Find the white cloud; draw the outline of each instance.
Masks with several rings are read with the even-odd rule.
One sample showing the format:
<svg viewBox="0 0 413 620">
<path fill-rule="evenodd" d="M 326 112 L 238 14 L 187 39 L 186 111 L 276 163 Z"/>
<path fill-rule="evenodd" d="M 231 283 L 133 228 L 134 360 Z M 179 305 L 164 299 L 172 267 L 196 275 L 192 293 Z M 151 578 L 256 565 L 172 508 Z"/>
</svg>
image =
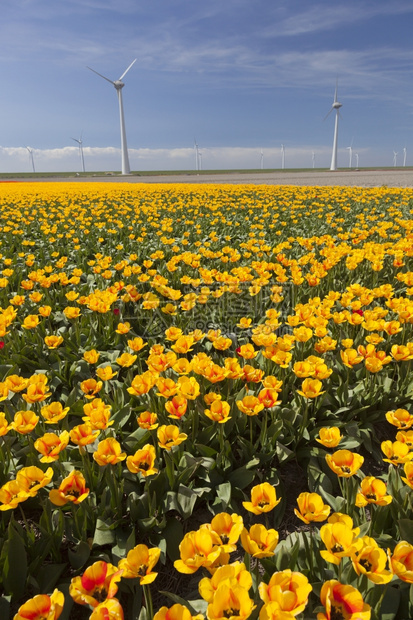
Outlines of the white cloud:
<svg viewBox="0 0 413 620">
<path fill-rule="evenodd" d="M 261 153 L 262 151 L 264 168 L 276 169 L 281 167 L 281 151 L 279 147 L 270 148 L 234 147 L 200 147 L 202 170 L 239 169 L 259 169 L 261 165 Z M 195 152 L 193 148 L 151 149 L 142 149 L 129 149 L 129 154 L 131 169 L 137 171 L 164 170 L 195 170 Z M 68 147 L 57 149 L 33 149 L 33 154 L 36 172 L 80 172 L 81 166 L 78 147 Z M 314 153 L 316 167 L 329 167 L 332 148 L 323 146 L 285 146 L 285 168 L 312 168 L 312 154 Z M 84 147 L 85 168 L 88 172 L 107 171 L 119 171 L 121 162 L 121 150 L 114 147 Z M 0 172 L 31 172 L 31 162 L 26 148 L 0 147 Z M 345 167 L 348 163 L 348 151 L 343 147 L 339 152 L 339 165 Z M 357 149 L 361 159 L 366 159 L 370 149 Z"/>
</svg>

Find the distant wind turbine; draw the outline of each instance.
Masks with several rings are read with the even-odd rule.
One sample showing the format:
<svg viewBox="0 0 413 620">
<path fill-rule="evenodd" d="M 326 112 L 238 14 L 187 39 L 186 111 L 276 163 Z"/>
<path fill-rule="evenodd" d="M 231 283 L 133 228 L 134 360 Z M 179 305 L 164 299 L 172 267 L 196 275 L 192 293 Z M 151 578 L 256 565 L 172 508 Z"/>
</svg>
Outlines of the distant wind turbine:
<svg viewBox="0 0 413 620">
<path fill-rule="evenodd" d="M 337 170 L 337 156 L 338 134 L 339 110 L 342 106 L 342 104 L 338 102 L 337 97 L 337 82 L 336 85 L 333 104 L 330 110 L 326 116 L 324 120 L 328 117 L 333 110 L 337 111 L 336 112 L 335 123 L 333 143 L 332 156 L 330 168 L 330 171 L 334 171 Z"/>
<path fill-rule="evenodd" d="M 81 134 L 79 139 L 74 138 L 70 138 L 79 144 L 79 151 L 81 159 L 82 165 L 82 169 L 84 173 L 85 171 L 85 165 L 84 160 L 83 147 L 82 134 Z"/>
<path fill-rule="evenodd" d="M 285 145 L 283 144 L 281 144 L 281 168 L 284 169 L 285 167 Z"/>
<path fill-rule="evenodd" d="M 312 167 L 315 168 L 315 153 L 316 152 L 312 151 Z"/>
<path fill-rule="evenodd" d="M 195 156 L 196 164 L 196 171 L 199 171 L 200 169 L 200 161 L 199 148 L 195 138 L 194 141 Z"/>
<path fill-rule="evenodd" d="M 264 166 L 264 156 L 263 151 L 261 148 L 260 155 L 260 166 L 262 170 Z"/>
<path fill-rule="evenodd" d="M 356 167 L 358 170 L 359 166 L 359 154 L 357 153 L 355 153 L 356 163 Z"/>
<path fill-rule="evenodd" d="M 35 166 L 34 162 L 33 149 L 32 149 L 28 146 L 26 146 L 27 151 L 28 149 L 29 154 L 29 158 L 31 162 L 32 166 L 33 173 L 35 173 Z"/>
<path fill-rule="evenodd" d="M 352 166 L 352 150 L 353 138 L 349 147 L 346 147 L 346 150 L 349 150 L 349 167 L 351 170 Z"/>
<path fill-rule="evenodd" d="M 125 125 L 122 96 L 122 90 L 124 86 L 122 80 L 133 65 L 137 59 L 135 59 L 123 73 L 118 80 L 113 81 L 89 67 L 87 68 L 112 84 L 115 88 L 117 92 L 119 104 L 120 120 L 121 143 L 122 161 L 122 175 L 130 175 L 130 169 L 127 145 Z"/>
<path fill-rule="evenodd" d="M 397 158 L 398 152 L 395 152 L 393 149 L 393 166 L 396 167 L 397 165 Z"/>
<path fill-rule="evenodd" d="M 201 172 L 202 168 L 202 152 L 199 151 L 198 155 L 199 157 L 199 169 Z"/>
<path fill-rule="evenodd" d="M 403 149 L 403 167 L 406 167 L 407 152 L 407 148 L 405 146 Z"/>
</svg>

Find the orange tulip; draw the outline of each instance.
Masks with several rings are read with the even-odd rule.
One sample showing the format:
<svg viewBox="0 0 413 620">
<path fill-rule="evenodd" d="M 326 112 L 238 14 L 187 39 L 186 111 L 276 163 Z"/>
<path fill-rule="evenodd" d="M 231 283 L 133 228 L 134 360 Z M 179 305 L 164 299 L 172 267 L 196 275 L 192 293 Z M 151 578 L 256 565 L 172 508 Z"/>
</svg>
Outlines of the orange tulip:
<svg viewBox="0 0 413 620">
<path fill-rule="evenodd" d="M 58 620 L 63 610 L 64 602 L 64 597 L 63 593 L 56 589 L 50 596 L 43 594 L 39 594 L 25 602 L 22 606 L 20 606 L 17 613 L 14 617 L 14 620 Z"/>
<path fill-rule="evenodd" d="M 126 460 L 127 467 L 131 473 L 137 474 L 138 473 L 145 477 L 158 473 L 158 469 L 154 468 L 156 458 L 155 449 L 152 445 L 146 444 L 142 449 L 137 450 L 133 456 L 128 456 Z"/>
<path fill-rule="evenodd" d="M 81 382 L 80 387 L 82 391 L 87 399 L 93 399 L 97 393 L 101 390 L 103 385 L 102 381 L 97 382 L 95 379 L 91 378 Z"/>
<path fill-rule="evenodd" d="M 187 410 L 188 400 L 181 394 L 177 394 L 170 400 L 165 403 L 165 408 L 168 413 L 170 418 L 175 419 L 179 419 L 184 416 Z"/>
<path fill-rule="evenodd" d="M 35 449 L 43 455 L 40 461 L 46 463 L 57 461 L 61 452 L 66 448 L 69 442 L 69 434 L 67 431 L 63 431 L 60 435 L 53 433 L 46 433 L 35 442 L 34 445 Z"/>
<path fill-rule="evenodd" d="M 258 558 L 264 558 L 273 556 L 275 548 L 278 543 L 279 535 L 277 531 L 273 529 L 266 529 L 262 524 L 256 524 L 251 526 L 249 532 L 245 527 L 241 534 L 241 543 L 245 551 L 253 557 Z"/>
<path fill-rule="evenodd" d="M 172 447 L 177 446 L 187 439 L 187 435 L 184 433 L 180 433 L 178 427 L 173 425 L 163 425 L 157 428 L 157 434 L 159 446 L 169 451 Z"/>
<path fill-rule="evenodd" d="M 226 401 L 222 401 L 219 396 L 219 399 L 214 399 L 211 403 L 209 409 L 204 409 L 204 414 L 210 419 L 221 424 L 225 423 L 231 418 L 230 413 L 230 405 Z M 207 394 L 203 399 L 206 399 Z"/>
<path fill-rule="evenodd" d="M 148 411 L 144 411 L 137 417 L 137 421 L 140 428 L 147 430 L 152 430 L 156 429 L 159 425 L 157 422 L 157 414 Z"/>
<path fill-rule="evenodd" d="M 324 583 L 321 589 L 320 597 L 322 605 L 325 607 L 325 613 L 321 612 L 317 614 L 317 620 L 333 620 L 340 618 L 347 620 L 370 620 L 371 614 L 371 609 L 369 605 L 364 602 L 361 594 L 357 589 L 352 586 L 342 584 L 336 580 L 331 580 Z"/>
<path fill-rule="evenodd" d="M 386 494 L 386 483 L 372 476 L 368 476 L 361 481 L 360 490 L 356 497 L 356 506 L 363 507 L 369 504 L 373 504 L 383 506 L 390 504 L 393 496 Z"/>
<path fill-rule="evenodd" d="M 298 393 L 306 398 L 315 398 L 324 393 L 324 391 L 321 391 L 322 385 L 321 380 L 308 378 L 303 381 L 301 390 L 297 390 Z"/>
<path fill-rule="evenodd" d="M 69 411 L 69 407 L 64 408 L 60 402 L 52 402 L 47 405 L 41 408 L 41 414 L 45 420 L 45 424 L 55 424 L 62 419 L 64 419 Z"/>
<path fill-rule="evenodd" d="M 33 431 L 37 424 L 39 420 L 39 416 L 36 415 L 35 412 L 31 410 L 25 411 L 17 411 L 14 416 L 13 422 L 10 424 L 10 428 L 23 435 L 28 434 Z"/>
<path fill-rule="evenodd" d="M 71 442 L 79 446 L 83 446 L 92 444 L 96 440 L 100 433 L 100 429 L 95 429 L 90 423 L 86 422 L 86 423 L 73 427 L 69 433 Z"/>
<path fill-rule="evenodd" d="M 51 490 L 49 494 L 49 498 L 52 503 L 58 506 L 62 506 L 69 502 L 73 502 L 75 505 L 81 503 L 89 494 L 89 490 L 86 486 L 86 482 L 82 473 L 73 469 L 68 476 L 62 481 L 58 489 Z"/>
<path fill-rule="evenodd" d="M 305 608 L 307 604 L 309 595 L 312 590 L 312 586 L 310 585 L 306 576 L 299 572 L 293 572 L 290 568 L 283 571 L 273 573 L 268 584 L 260 583 L 258 588 L 260 597 L 266 605 L 272 601 L 277 602 L 282 611 L 290 613 L 294 616 L 300 614 Z"/>
<path fill-rule="evenodd" d="M 200 530 L 188 532 L 184 537 L 179 546 L 180 554 L 180 559 L 174 562 L 175 569 L 185 574 L 193 574 L 202 566 L 207 568 L 221 555 L 221 540 L 217 534 L 205 528 L 201 528 Z"/>
<path fill-rule="evenodd" d="M 413 545 L 412 545 L 405 541 L 401 541 L 396 546 L 390 559 L 391 567 L 394 573 L 398 578 L 407 583 L 413 584 Z"/>
<path fill-rule="evenodd" d="M 118 441 L 114 437 L 109 437 L 109 438 L 102 440 L 98 445 L 96 450 L 93 455 L 94 460 L 101 466 L 105 466 L 109 464 L 114 465 L 126 459 L 126 453 L 121 451 L 121 447 Z"/>
<path fill-rule="evenodd" d="M 153 582 L 157 576 L 157 573 L 152 570 L 159 559 L 161 550 L 158 548 L 153 548 L 149 549 L 145 544 L 139 544 L 127 553 L 127 557 L 119 561 L 118 567 L 122 572 L 122 578 L 139 578 L 140 585 L 145 585 Z"/>
<path fill-rule="evenodd" d="M 124 615 L 122 606 L 116 598 L 112 598 L 106 600 L 95 607 L 94 608 L 88 620 L 124 620 Z"/>
<path fill-rule="evenodd" d="M 22 486 L 19 481 L 15 480 L 10 480 L 3 485 L 0 489 L 0 511 L 4 511 L 16 508 L 19 503 L 24 501 L 30 497 L 31 495 L 25 484 Z"/>
<path fill-rule="evenodd" d="M 89 605 L 94 608 L 104 601 L 114 597 L 118 589 L 118 583 L 121 579 L 122 571 L 111 564 L 103 561 L 97 561 L 86 569 L 82 576 L 73 577 L 69 588 L 69 592 L 74 601 L 82 605 Z"/>
</svg>

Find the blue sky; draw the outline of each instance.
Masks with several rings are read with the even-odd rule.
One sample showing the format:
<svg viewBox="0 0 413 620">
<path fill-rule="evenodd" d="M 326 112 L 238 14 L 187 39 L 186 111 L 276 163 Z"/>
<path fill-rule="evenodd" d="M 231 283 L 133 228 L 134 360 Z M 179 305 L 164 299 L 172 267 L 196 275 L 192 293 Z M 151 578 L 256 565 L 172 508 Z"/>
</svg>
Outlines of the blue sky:
<svg viewBox="0 0 413 620">
<path fill-rule="evenodd" d="M 114 87 L 87 69 L 87 65 L 115 81 L 136 57 L 137 61 L 125 77 L 123 96 L 131 170 L 195 169 L 194 138 L 200 147 L 202 169 L 244 168 L 281 168 L 281 143 L 285 148 L 285 167 L 330 167 L 334 114 L 323 120 L 330 109 L 338 79 L 338 99 L 342 104 L 339 131 L 338 167 L 349 167 L 350 144 L 355 167 L 357 152 L 360 166 L 393 166 L 393 151 L 398 152 L 396 163 L 403 166 L 406 148 L 406 164 L 413 165 L 413 49 L 411 42 L 413 3 L 409 0 L 349 0 L 341 3 L 323 0 L 71 0 L 2 0 L 0 30 L 0 172 L 32 170 L 27 145 L 32 148 L 36 171 L 81 171 L 78 145 L 70 138 L 82 136 L 86 170 L 121 170 L 118 100 Z"/>
</svg>

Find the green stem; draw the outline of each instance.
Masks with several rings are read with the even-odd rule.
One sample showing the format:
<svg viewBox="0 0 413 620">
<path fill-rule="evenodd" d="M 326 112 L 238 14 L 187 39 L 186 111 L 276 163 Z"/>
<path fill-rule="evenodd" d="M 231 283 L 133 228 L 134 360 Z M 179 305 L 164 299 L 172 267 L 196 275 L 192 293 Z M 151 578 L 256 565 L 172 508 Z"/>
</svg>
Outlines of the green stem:
<svg viewBox="0 0 413 620">
<path fill-rule="evenodd" d="M 314 578 L 314 541 L 313 537 L 314 531 L 314 527 L 312 523 L 309 524 L 310 528 L 310 563 L 310 577 L 309 581 L 312 582 Z"/>
<path fill-rule="evenodd" d="M 142 586 L 144 595 L 146 611 L 147 611 L 147 616 L 148 620 L 152 620 L 153 616 L 153 607 L 151 594 L 150 589 L 148 585 L 144 585 Z"/>
</svg>

